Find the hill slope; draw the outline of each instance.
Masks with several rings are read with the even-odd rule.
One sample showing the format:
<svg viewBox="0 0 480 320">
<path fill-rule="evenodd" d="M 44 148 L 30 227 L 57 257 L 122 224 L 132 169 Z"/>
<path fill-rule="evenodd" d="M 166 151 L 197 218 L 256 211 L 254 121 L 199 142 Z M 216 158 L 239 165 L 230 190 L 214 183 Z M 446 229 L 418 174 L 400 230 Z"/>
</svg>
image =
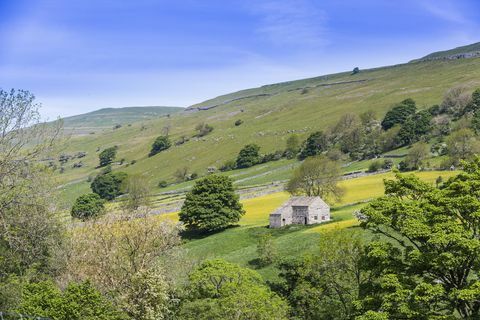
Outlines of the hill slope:
<svg viewBox="0 0 480 320">
<path fill-rule="evenodd" d="M 420 61 L 432 60 L 445 59 L 453 59 L 468 58 L 473 57 L 480 56 L 480 42 L 472 44 L 455 48 L 450 50 L 441 51 L 432 53 L 426 56 L 416 60 L 411 62 Z"/>
<path fill-rule="evenodd" d="M 64 118 L 64 129 L 69 130 L 74 129 L 79 131 L 83 130 L 83 131 L 92 129 L 111 128 L 115 125 L 119 124 L 121 125 L 149 119 L 156 118 L 184 110 L 183 108 L 175 107 L 153 106 L 147 106 L 145 107 L 135 107 L 113 108 L 104 108 L 91 112 Z"/>
<path fill-rule="evenodd" d="M 114 164 L 114 169 L 144 176 L 154 192 L 161 192 L 156 186 L 160 180 L 174 181 L 174 171 L 184 168 L 204 176 L 208 167 L 214 166 L 218 168 L 227 160 L 235 158 L 239 150 L 246 144 L 254 142 L 261 146 L 261 152 L 271 152 L 284 149 L 286 140 L 291 133 L 297 133 L 302 139 L 313 131 L 326 129 L 337 121 L 341 115 L 350 112 L 359 113 L 373 109 L 380 118 L 395 103 L 407 98 L 413 98 L 421 108 L 440 103 L 445 91 L 453 86 L 461 84 L 472 90 L 480 86 L 480 58 L 454 60 L 437 60 L 366 70 L 354 75 L 349 72 L 277 84 L 241 91 L 209 100 L 167 117 L 147 120 L 114 130 L 106 130 L 102 133 L 70 139 L 58 152 L 72 154 L 83 151 L 88 153 L 82 160 L 85 166 L 73 169 L 72 163 L 67 163 L 63 174 L 59 178 L 69 199 L 88 190 L 87 177 L 97 173 L 98 153 L 101 149 L 115 145 L 119 146 L 117 159 L 125 159 L 122 164 Z M 296 162 L 291 159 L 256 166 L 246 170 L 237 170 L 227 173 L 243 185 L 270 181 L 287 178 Z M 190 140 L 154 156 L 148 157 L 151 144 L 165 126 L 170 127 L 170 136 L 174 142 L 186 137 Z M 213 133 L 201 138 L 194 138 L 195 126 L 203 121 L 214 127 Z M 233 125 L 236 119 L 243 119 L 243 124 L 239 126 Z"/>
</svg>

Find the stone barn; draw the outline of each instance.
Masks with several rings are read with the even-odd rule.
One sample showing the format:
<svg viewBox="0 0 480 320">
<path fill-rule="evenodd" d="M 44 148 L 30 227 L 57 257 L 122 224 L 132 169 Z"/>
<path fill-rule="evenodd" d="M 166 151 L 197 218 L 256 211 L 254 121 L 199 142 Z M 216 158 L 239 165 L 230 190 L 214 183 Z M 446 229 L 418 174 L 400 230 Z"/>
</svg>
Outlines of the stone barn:
<svg viewBox="0 0 480 320">
<path fill-rule="evenodd" d="M 292 197 L 278 209 L 270 215 L 270 228 L 278 228 L 292 224 L 302 224 L 306 225 L 322 223 L 330 220 L 330 207 L 319 197 L 310 197 L 303 196 L 299 197 Z"/>
</svg>

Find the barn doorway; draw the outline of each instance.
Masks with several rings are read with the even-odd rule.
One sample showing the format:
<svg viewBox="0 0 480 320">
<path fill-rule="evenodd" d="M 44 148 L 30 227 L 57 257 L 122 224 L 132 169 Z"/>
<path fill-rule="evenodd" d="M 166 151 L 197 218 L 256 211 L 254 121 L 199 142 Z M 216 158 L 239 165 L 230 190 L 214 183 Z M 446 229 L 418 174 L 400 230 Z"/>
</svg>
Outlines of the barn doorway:
<svg viewBox="0 0 480 320">
<path fill-rule="evenodd" d="M 307 217 L 304 217 L 304 224 L 307 225 L 308 224 L 307 221 Z"/>
</svg>

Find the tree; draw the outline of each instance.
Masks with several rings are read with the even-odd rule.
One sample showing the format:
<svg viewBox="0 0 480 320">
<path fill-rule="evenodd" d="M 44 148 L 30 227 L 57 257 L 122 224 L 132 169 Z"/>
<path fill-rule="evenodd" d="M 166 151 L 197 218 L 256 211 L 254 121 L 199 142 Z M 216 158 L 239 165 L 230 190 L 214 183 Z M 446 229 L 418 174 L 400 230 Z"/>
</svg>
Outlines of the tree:
<svg viewBox="0 0 480 320">
<path fill-rule="evenodd" d="M 70 283 L 63 292 L 58 289 L 52 281 L 44 281 L 42 282 L 27 284 L 24 289 L 22 302 L 18 310 L 19 313 L 33 315 L 40 317 L 47 317 L 58 320 L 126 320 L 125 315 L 95 289 L 89 282 L 78 283 Z"/>
<path fill-rule="evenodd" d="M 143 208 L 139 211 L 127 212 L 120 216 L 105 215 L 99 219 L 87 221 L 83 227 L 72 230 L 72 238 L 67 269 L 68 278 L 78 281 L 84 281 L 88 279 L 102 292 L 112 295 L 119 303 L 123 303 L 123 295 L 132 288 L 136 280 L 131 277 L 151 277 L 143 273 L 155 267 L 161 257 L 168 260 L 181 241 L 179 233 L 182 229 L 178 224 L 167 219 L 163 220 L 151 216 L 150 212 L 147 208 Z M 127 296 L 131 297 L 134 292 L 130 292 Z M 139 296 L 144 292 L 138 292 Z"/>
<path fill-rule="evenodd" d="M 0 89 L 0 271 L 0 287 L 3 287 L 3 281 L 7 281 L 6 285 L 12 287 L 14 282 L 7 280 L 17 278 L 19 282 L 29 273 L 54 275 L 62 263 L 61 253 L 63 246 L 65 233 L 65 229 L 60 218 L 60 211 L 56 203 L 57 190 L 52 182 L 51 172 L 41 163 L 41 159 L 49 157 L 60 133 L 62 122 L 58 121 L 49 125 L 40 122 L 39 105 L 35 103 L 35 96 L 27 91 L 20 90 L 7 92 Z M 10 299 L 5 296 L 6 292 L 2 292 L 1 299 Z"/>
<path fill-rule="evenodd" d="M 241 217 L 245 212 L 239 200 L 239 196 L 235 194 L 232 181 L 229 177 L 212 174 L 196 182 L 193 188 L 187 195 L 179 215 L 180 221 L 184 223 L 189 228 L 205 232 L 209 232 L 223 229 L 239 221 Z"/>
<path fill-rule="evenodd" d="M 465 86 L 457 86 L 450 89 L 445 93 L 443 101 L 440 107 L 441 112 L 450 114 L 456 117 L 462 116 L 467 110 L 471 102 L 471 95 L 469 95 Z"/>
<path fill-rule="evenodd" d="M 257 243 L 257 253 L 259 257 L 259 261 L 261 266 L 266 266 L 271 264 L 275 261 L 276 257 L 276 249 L 274 244 L 273 241 L 271 233 L 264 233 L 259 236 Z"/>
<path fill-rule="evenodd" d="M 298 195 L 319 196 L 325 199 L 340 199 L 344 191 L 337 185 L 341 175 L 341 170 L 338 164 L 324 156 L 318 156 L 316 157 L 308 158 L 296 169 L 288 183 L 287 182 L 286 190 L 292 194 Z"/>
<path fill-rule="evenodd" d="M 247 168 L 259 163 L 260 163 L 261 159 L 261 157 L 259 153 L 260 148 L 258 145 L 254 144 L 248 144 L 241 149 L 237 157 L 236 162 L 236 167 L 239 168 Z"/>
<path fill-rule="evenodd" d="M 428 111 L 421 111 L 410 117 L 405 121 L 401 127 L 397 137 L 398 145 L 409 145 L 417 141 L 424 135 L 431 131 L 431 123 L 432 117 Z"/>
<path fill-rule="evenodd" d="M 314 253 L 298 258 L 283 260 L 279 265 L 281 282 L 277 284 L 282 295 L 288 300 L 291 307 L 291 317 L 295 319 L 353 319 L 357 312 L 357 302 L 362 296 L 362 292 L 371 280 L 371 273 L 363 268 L 365 249 L 364 241 L 360 233 L 347 230 L 334 230 L 321 235 L 318 248 Z"/>
<path fill-rule="evenodd" d="M 327 135 L 320 131 L 318 131 L 311 134 L 306 140 L 298 157 L 302 160 L 310 156 L 314 156 L 319 154 L 327 150 L 329 144 Z"/>
<path fill-rule="evenodd" d="M 106 174 L 100 174 L 92 181 L 91 186 L 92 191 L 100 196 L 102 199 L 111 200 L 123 193 L 123 184 L 126 178 L 127 178 L 127 174 L 123 172 L 113 172 Z"/>
<path fill-rule="evenodd" d="M 360 71 L 361 70 L 357 67 L 355 67 L 352 72 L 352 75 L 358 74 Z"/>
<path fill-rule="evenodd" d="M 78 197 L 75 201 L 74 205 L 72 206 L 71 213 L 72 217 L 85 221 L 93 217 L 100 215 L 104 210 L 104 204 L 105 200 L 102 199 L 98 194 L 94 193 L 88 193 L 90 194 L 85 194 Z"/>
<path fill-rule="evenodd" d="M 366 264 L 378 277 L 372 282 L 363 300 L 363 307 L 367 310 L 382 311 L 388 314 L 390 319 L 407 318 L 411 319 L 452 318 L 474 319 L 480 317 L 480 277 L 480 241 L 478 213 L 480 209 L 480 159 L 477 157 L 470 162 L 464 163 L 464 172 L 446 181 L 438 188 L 428 183 L 420 181 L 416 176 L 397 174 L 395 180 L 385 181 L 385 196 L 373 201 L 361 210 L 361 226 L 385 237 L 371 243 L 367 249 Z"/>
<path fill-rule="evenodd" d="M 300 140 L 298 136 L 299 135 L 293 134 L 288 137 L 288 138 L 286 142 L 285 155 L 288 159 L 292 159 L 295 158 L 300 151 Z"/>
<path fill-rule="evenodd" d="M 171 146 L 171 142 L 167 134 L 164 136 L 158 136 L 152 145 L 151 150 L 149 154 L 149 156 L 153 156 L 162 151 L 169 149 Z"/>
<path fill-rule="evenodd" d="M 213 131 L 214 128 L 211 126 L 205 123 L 199 123 L 195 128 L 195 129 L 197 132 L 197 137 L 202 137 L 208 134 Z"/>
<path fill-rule="evenodd" d="M 381 123 L 381 125 L 384 130 L 388 130 L 397 124 L 403 124 L 409 116 L 415 114 L 416 110 L 416 104 L 414 100 L 410 99 L 406 99 L 401 102 L 393 107 L 390 111 L 387 112 L 384 118 Z"/>
<path fill-rule="evenodd" d="M 287 319 L 288 305 L 267 287 L 263 283 L 260 275 L 256 272 L 222 260 L 210 260 L 204 262 L 189 275 L 189 283 L 187 287 L 188 297 L 181 307 L 180 318 L 188 320 L 193 319 L 205 320 L 212 319 Z"/>
<path fill-rule="evenodd" d="M 106 166 L 112 163 L 116 156 L 117 152 L 117 147 L 109 147 L 111 148 L 104 149 L 99 155 L 99 166 L 102 167 Z"/>
<path fill-rule="evenodd" d="M 472 157 L 474 153 L 478 152 L 479 148 L 478 142 L 476 141 L 474 133 L 469 129 L 461 129 L 454 132 L 448 137 L 446 141 L 447 145 L 447 152 L 449 156 L 450 156 L 454 163 L 459 163 L 460 160 L 464 159 L 468 159 Z"/>
<path fill-rule="evenodd" d="M 126 198 L 124 204 L 124 208 L 128 210 L 136 210 L 142 206 L 148 206 L 149 202 L 150 190 L 147 182 L 142 176 L 138 175 L 131 175 L 126 178 L 125 186 Z"/>
<path fill-rule="evenodd" d="M 418 169 L 422 166 L 423 162 L 428 156 L 430 152 L 429 148 L 430 149 L 428 144 L 423 142 L 419 142 L 415 144 L 414 144 L 409 150 L 407 155 L 405 159 L 405 162 L 408 168 L 414 170 Z"/>
<path fill-rule="evenodd" d="M 126 312 L 132 319 L 141 320 L 157 320 L 168 319 L 172 312 L 171 308 L 172 300 L 170 296 L 170 285 L 163 274 L 163 270 L 153 267 L 153 268 L 142 270 L 133 275 L 129 285 L 122 296 L 122 304 Z"/>
</svg>

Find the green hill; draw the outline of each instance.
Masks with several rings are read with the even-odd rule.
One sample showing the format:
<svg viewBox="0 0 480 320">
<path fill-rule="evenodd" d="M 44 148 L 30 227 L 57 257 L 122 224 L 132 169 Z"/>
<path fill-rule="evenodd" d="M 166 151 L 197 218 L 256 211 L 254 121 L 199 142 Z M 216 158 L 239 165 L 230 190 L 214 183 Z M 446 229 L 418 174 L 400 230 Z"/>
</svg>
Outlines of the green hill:
<svg viewBox="0 0 480 320">
<path fill-rule="evenodd" d="M 446 90 L 461 83 L 472 90 L 480 86 L 480 58 L 453 60 L 435 60 L 360 71 L 354 75 L 348 72 L 276 84 L 245 90 L 222 96 L 197 104 L 181 112 L 174 113 L 169 117 L 157 117 L 88 136 L 71 138 L 59 149 L 58 153 L 74 154 L 78 152 L 87 152 L 87 156 L 82 159 L 84 166 L 80 168 L 72 168 L 72 162 L 66 164 L 64 173 L 57 175 L 63 187 L 66 199 L 70 200 L 89 190 L 87 178 L 97 173 L 98 151 L 114 145 L 119 146 L 117 159 L 125 159 L 121 164 L 115 164 L 113 169 L 143 175 L 155 193 L 166 190 L 156 187 L 160 180 L 174 181 L 175 170 L 185 168 L 200 175 L 205 175 L 208 167 L 219 167 L 227 160 L 235 158 L 239 150 L 246 144 L 254 142 L 260 145 L 263 153 L 284 149 L 286 140 L 291 133 L 297 133 L 302 139 L 315 130 L 323 130 L 332 125 L 346 112 L 360 113 L 369 110 L 374 110 L 380 118 L 395 103 L 407 98 L 413 98 L 421 108 L 440 103 Z M 287 178 L 298 163 L 294 160 L 281 160 L 260 165 L 244 170 L 235 170 L 228 173 L 241 186 L 266 183 Z M 187 137 L 189 141 L 148 158 L 152 142 L 163 132 L 165 127 L 170 128 L 170 137 L 174 142 Z M 214 126 L 213 132 L 202 138 L 194 137 L 196 125 L 203 122 Z M 233 124 L 238 118 L 244 121 L 239 127 Z M 168 189 L 188 187 L 187 182 Z"/>
<path fill-rule="evenodd" d="M 420 61 L 440 59 L 454 59 L 474 57 L 480 56 L 480 42 L 478 42 L 473 44 L 462 46 L 449 50 L 441 51 L 432 53 L 426 56 L 414 61 Z"/>
<path fill-rule="evenodd" d="M 106 129 L 106 128 L 110 129 L 116 125 L 130 124 L 134 122 L 160 117 L 175 113 L 183 110 L 183 108 L 175 107 L 153 106 L 148 106 L 144 107 L 135 107 L 113 108 L 104 108 L 91 112 L 64 118 L 63 120 L 65 129 L 69 131 L 74 129 L 76 133 L 83 132 L 89 133 L 91 130 Z"/>
</svg>

